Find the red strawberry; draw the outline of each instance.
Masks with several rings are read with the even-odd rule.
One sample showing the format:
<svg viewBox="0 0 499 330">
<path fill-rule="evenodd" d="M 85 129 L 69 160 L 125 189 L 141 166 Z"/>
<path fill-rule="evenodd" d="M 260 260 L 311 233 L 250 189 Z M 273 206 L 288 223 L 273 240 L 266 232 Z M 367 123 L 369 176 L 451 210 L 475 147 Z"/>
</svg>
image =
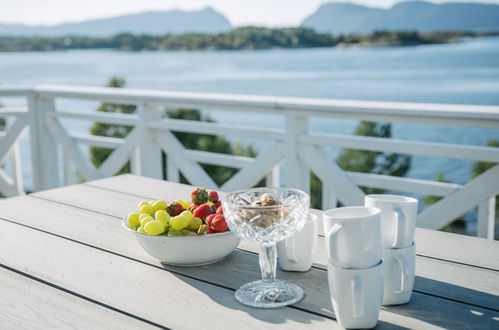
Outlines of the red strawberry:
<svg viewBox="0 0 499 330">
<path fill-rule="evenodd" d="M 217 200 L 219 201 L 216 201 L 214 202 L 214 206 L 218 209 L 220 206 L 221 208 L 221 201 Z"/>
<path fill-rule="evenodd" d="M 173 202 L 169 204 L 166 209 L 167 213 L 171 216 L 176 216 L 183 212 L 184 210 L 183 206 L 179 203 L 175 202 Z"/>
<path fill-rule="evenodd" d="M 215 191 L 210 191 L 209 194 L 209 201 L 214 202 L 219 200 L 219 197 L 217 192 Z"/>
<path fill-rule="evenodd" d="M 218 207 L 216 212 L 215 214 L 219 215 L 223 215 L 223 209 L 221 205 L 220 207 Z"/>
<path fill-rule="evenodd" d="M 224 232 L 228 230 L 228 226 L 223 215 L 217 215 L 212 221 L 212 226 L 215 228 L 216 232 Z"/>
<path fill-rule="evenodd" d="M 206 203 L 208 200 L 208 193 L 206 189 L 204 188 L 197 188 L 197 189 L 191 192 L 191 200 L 192 204 L 199 205 Z"/>
<path fill-rule="evenodd" d="M 216 231 L 214 227 L 212 226 L 206 226 L 208 227 L 208 231 L 207 234 L 217 233 L 216 232 Z"/>
<path fill-rule="evenodd" d="M 202 219 L 206 218 L 208 215 L 212 214 L 212 209 L 209 205 L 203 204 L 196 208 L 193 212 L 193 217 L 198 217 Z"/>
<path fill-rule="evenodd" d="M 207 216 L 205 221 L 207 221 L 205 222 L 209 225 L 211 225 L 211 223 L 214 217 L 215 219 L 216 215 L 217 214 L 211 214 Z"/>
</svg>

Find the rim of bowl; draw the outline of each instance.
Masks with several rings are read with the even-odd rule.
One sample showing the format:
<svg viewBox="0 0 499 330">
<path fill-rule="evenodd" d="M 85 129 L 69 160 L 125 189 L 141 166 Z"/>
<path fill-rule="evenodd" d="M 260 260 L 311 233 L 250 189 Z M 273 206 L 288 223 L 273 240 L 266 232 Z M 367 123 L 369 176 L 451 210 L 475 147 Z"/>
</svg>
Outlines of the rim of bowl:
<svg viewBox="0 0 499 330">
<path fill-rule="evenodd" d="M 196 236 L 176 236 L 154 235 L 150 235 L 138 232 L 128 227 L 126 223 L 127 219 L 127 216 L 124 216 L 121 223 L 123 228 L 135 234 L 140 235 L 151 238 L 172 238 L 193 239 L 199 239 L 213 237 L 217 237 L 225 235 L 232 234 L 234 235 L 234 233 L 230 231 L 228 231 L 221 233 L 215 233 L 206 235 Z"/>
<path fill-rule="evenodd" d="M 222 203 L 233 204 L 229 199 L 231 197 L 238 194 L 250 192 L 255 191 L 267 192 L 278 191 L 292 191 L 296 193 L 299 197 L 299 201 L 302 202 L 306 200 L 310 200 L 310 196 L 306 193 L 300 189 L 292 188 L 278 187 L 280 188 L 256 188 L 239 190 L 232 192 L 228 194 L 223 198 Z M 293 205 L 287 204 L 282 204 L 280 205 L 261 206 L 245 205 L 236 205 L 237 208 L 252 209 L 277 209 L 285 207 L 289 207 Z"/>
</svg>

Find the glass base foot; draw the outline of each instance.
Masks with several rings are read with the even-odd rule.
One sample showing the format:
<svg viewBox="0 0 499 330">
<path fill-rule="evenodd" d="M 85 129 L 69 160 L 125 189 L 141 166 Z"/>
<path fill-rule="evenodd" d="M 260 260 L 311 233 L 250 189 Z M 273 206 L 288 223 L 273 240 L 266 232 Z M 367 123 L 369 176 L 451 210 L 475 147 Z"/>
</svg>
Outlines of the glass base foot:
<svg viewBox="0 0 499 330">
<path fill-rule="evenodd" d="M 268 281 L 259 280 L 259 281 L 250 282 L 240 287 L 235 293 L 236 299 L 242 304 L 254 307 L 263 308 L 276 308 L 281 307 L 295 303 L 301 300 L 304 295 L 303 290 L 298 286 L 292 283 L 280 280 Z"/>
</svg>

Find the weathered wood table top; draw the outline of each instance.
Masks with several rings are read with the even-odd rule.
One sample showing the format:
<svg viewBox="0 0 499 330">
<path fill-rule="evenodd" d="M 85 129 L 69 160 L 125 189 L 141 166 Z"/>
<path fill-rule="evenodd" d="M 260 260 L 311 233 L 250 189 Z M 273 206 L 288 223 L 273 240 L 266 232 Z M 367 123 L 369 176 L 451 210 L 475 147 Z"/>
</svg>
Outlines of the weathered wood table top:
<svg viewBox="0 0 499 330">
<path fill-rule="evenodd" d="M 132 211 L 139 200 L 186 198 L 193 187 L 130 175 L 125 175 L 3 200 L 0 204 L 0 329 L 23 328 L 139 329 L 154 328 L 225 328 L 229 329 L 266 328 L 340 328 L 334 318 L 328 290 L 324 240 L 321 232 L 313 269 L 305 273 L 278 272 L 278 278 L 290 280 L 304 288 L 305 298 L 295 305 L 275 310 L 254 309 L 239 304 L 234 297 L 234 291 L 242 284 L 260 278 L 257 252 L 258 248 L 253 242 L 243 241 L 238 249 L 221 262 L 201 267 L 176 267 L 163 265 L 145 252 L 133 236 L 121 227 L 121 218 Z M 382 308 L 378 328 L 412 328 L 499 329 L 499 242 L 428 230 L 418 229 L 416 234 L 417 254 L 415 289 L 410 304 Z"/>
</svg>

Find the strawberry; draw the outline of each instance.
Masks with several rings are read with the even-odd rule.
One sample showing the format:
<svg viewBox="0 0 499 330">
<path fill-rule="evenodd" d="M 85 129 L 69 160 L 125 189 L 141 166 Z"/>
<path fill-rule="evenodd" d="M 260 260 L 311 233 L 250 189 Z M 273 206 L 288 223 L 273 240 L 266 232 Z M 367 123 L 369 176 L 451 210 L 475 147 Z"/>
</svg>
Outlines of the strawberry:
<svg viewBox="0 0 499 330">
<path fill-rule="evenodd" d="M 207 188 L 197 188 L 197 189 L 191 192 L 191 200 L 192 204 L 199 205 L 203 204 L 207 202 L 208 202 L 208 193 L 206 189 Z"/>
<path fill-rule="evenodd" d="M 228 226 L 223 215 L 217 215 L 212 221 L 212 223 L 211 223 L 214 228 L 216 232 L 224 232 L 228 230 Z"/>
<path fill-rule="evenodd" d="M 220 206 L 221 208 L 221 201 L 217 200 L 219 201 L 216 201 L 214 202 L 214 206 L 218 209 Z"/>
<path fill-rule="evenodd" d="M 208 231 L 207 234 L 217 233 L 216 232 L 216 231 L 214 227 L 212 226 L 206 226 L 208 227 Z"/>
<path fill-rule="evenodd" d="M 193 212 L 193 217 L 198 217 L 203 219 L 207 217 L 208 215 L 212 214 L 212 208 L 208 205 L 203 204 L 196 208 Z"/>
<path fill-rule="evenodd" d="M 214 217 L 215 219 L 216 215 L 217 214 L 211 214 L 207 216 L 205 222 L 209 225 L 211 225 L 211 223 Z"/>
<path fill-rule="evenodd" d="M 207 234 L 208 233 L 210 229 L 209 230 L 209 226 L 203 224 L 203 225 L 200 226 L 197 232 L 198 236 L 199 235 Z"/>
<path fill-rule="evenodd" d="M 223 209 L 221 205 L 220 207 L 218 207 L 215 213 L 215 214 L 219 215 L 223 215 Z"/>
<path fill-rule="evenodd" d="M 184 210 L 183 206 L 180 203 L 176 202 L 172 202 L 167 206 L 166 210 L 170 216 L 176 216 L 183 212 Z"/>
<path fill-rule="evenodd" d="M 215 191 L 210 191 L 208 197 L 209 201 L 214 202 L 219 200 L 219 197 L 217 192 Z"/>
</svg>

